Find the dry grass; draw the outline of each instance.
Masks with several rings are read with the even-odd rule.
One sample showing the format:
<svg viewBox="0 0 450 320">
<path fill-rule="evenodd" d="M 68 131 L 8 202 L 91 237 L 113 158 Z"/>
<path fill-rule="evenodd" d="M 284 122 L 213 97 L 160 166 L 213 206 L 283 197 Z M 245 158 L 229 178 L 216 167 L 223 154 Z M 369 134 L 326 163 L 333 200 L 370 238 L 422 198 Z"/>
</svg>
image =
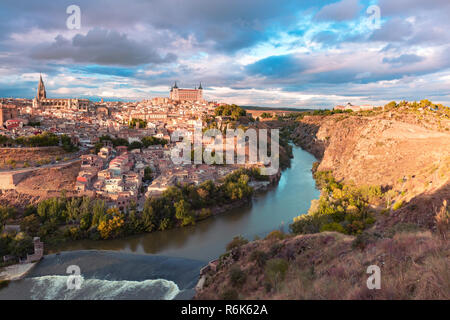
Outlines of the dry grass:
<svg viewBox="0 0 450 320">
<path fill-rule="evenodd" d="M 250 249 L 242 246 L 238 263 L 247 274 L 247 283 L 239 290 L 239 298 L 246 299 L 377 299 L 383 300 L 400 299 L 450 299 L 449 243 L 428 231 L 412 233 L 408 232 L 395 234 L 392 238 L 383 238 L 368 246 L 363 250 L 352 249 L 353 238 L 341 234 L 328 232 L 319 234 L 298 236 L 280 241 L 281 247 L 278 252 L 270 254 L 272 245 L 266 240 L 257 241 L 257 249 L 268 254 L 267 259 L 279 258 L 289 260 L 289 267 L 284 280 L 275 287 L 267 285 L 268 281 L 260 267 L 248 257 L 254 249 L 254 243 Z M 217 293 L 233 288 L 227 276 L 227 267 L 209 276 L 208 286 L 197 295 L 198 299 L 215 299 L 220 298 Z M 381 270 L 381 290 L 368 290 L 366 283 L 369 276 L 366 271 L 369 265 L 378 265 Z"/>
<path fill-rule="evenodd" d="M 436 209 L 437 212 L 435 217 L 436 221 L 436 225 L 438 233 L 439 233 L 443 240 L 448 240 L 448 235 L 450 223 L 450 213 L 448 208 L 447 207 L 447 200 L 444 200 L 441 208 L 438 212 Z"/>
</svg>

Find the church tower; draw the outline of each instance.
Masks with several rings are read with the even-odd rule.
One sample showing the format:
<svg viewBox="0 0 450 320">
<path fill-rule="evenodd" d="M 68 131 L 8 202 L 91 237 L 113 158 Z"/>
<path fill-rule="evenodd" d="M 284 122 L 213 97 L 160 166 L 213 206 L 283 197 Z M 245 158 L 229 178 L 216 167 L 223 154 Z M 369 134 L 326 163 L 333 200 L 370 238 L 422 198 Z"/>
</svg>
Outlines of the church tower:
<svg viewBox="0 0 450 320">
<path fill-rule="evenodd" d="M 179 89 L 177 85 L 177 84 L 176 80 L 175 83 L 171 90 L 170 95 L 170 99 L 175 100 L 179 100 Z"/>
<path fill-rule="evenodd" d="M 203 99 L 203 90 L 201 82 L 200 83 L 200 84 L 197 90 L 197 101 L 202 101 Z"/>
<path fill-rule="evenodd" d="M 41 99 L 46 99 L 46 92 L 44 84 L 42 78 L 41 74 L 38 86 L 37 95 L 36 97 L 38 101 L 43 100 Z"/>
<path fill-rule="evenodd" d="M 33 100 L 33 109 L 40 108 L 41 108 L 41 101 L 44 99 L 46 99 L 46 92 L 44 84 L 42 79 L 42 75 L 40 75 L 40 79 L 38 85 L 37 94 L 35 98 Z"/>
</svg>

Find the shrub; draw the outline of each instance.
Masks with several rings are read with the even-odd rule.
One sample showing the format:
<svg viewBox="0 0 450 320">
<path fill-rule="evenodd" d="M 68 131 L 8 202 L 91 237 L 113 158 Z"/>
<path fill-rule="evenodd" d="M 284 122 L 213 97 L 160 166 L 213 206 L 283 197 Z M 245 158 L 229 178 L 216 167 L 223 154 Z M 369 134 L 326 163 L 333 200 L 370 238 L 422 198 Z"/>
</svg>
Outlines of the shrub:
<svg viewBox="0 0 450 320">
<path fill-rule="evenodd" d="M 286 236 L 282 231 L 278 230 L 275 230 L 271 232 L 264 238 L 267 240 L 281 240 L 285 238 Z"/>
<path fill-rule="evenodd" d="M 386 234 L 386 236 L 392 238 L 395 234 L 402 233 L 413 233 L 421 231 L 422 229 L 419 225 L 411 223 L 398 223 L 387 229 Z"/>
<path fill-rule="evenodd" d="M 264 288 L 266 293 L 269 293 L 272 289 L 272 284 L 268 281 L 267 280 L 264 284 Z"/>
<path fill-rule="evenodd" d="M 265 274 L 267 278 L 274 286 L 276 289 L 280 282 L 284 280 L 286 274 L 289 266 L 287 261 L 283 259 L 277 258 L 267 261 L 265 269 Z"/>
<path fill-rule="evenodd" d="M 392 208 L 393 208 L 394 212 L 395 211 L 399 209 L 403 206 L 403 201 L 400 200 L 400 201 L 395 202 Z"/>
<path fill-rule="evenodd" d="M 211 209 L 203 208 L 202 208 L 199 215 L 198 214 L 198 219 L 200 220 L 205 219 L 211 216 L 212 214 Z"/>
<path fill-rule="evenodd" d="M 245 282 L 246 280 L 246 276 L 244 272 L 237 266 L 233 266 L 230 270 L 229 274 L 230 278 L 230 280 L 233 286 L 241 287 Z"/>
<path fill-rule="evenodd" d="M 251 253 L 250 259 L 255 262 L 258 267 L 264 267 L 266 263 L 268 257 L 266 253 L 260 250 L 256 250 Z"/>
<path fill-rule="evenodd" d="M 269 254 L 270 256 L 274 256 L 278 254 L 283 247 L 283 244 L 278 242 L 274 242 L 270 248 Z"/>
<path fill-rule="evenodd" d="M 450 222 L 450 213 L 447 207 L 447 200 L 444 200 L 441 208 L 437 213 L 435 218 L 438 232 L 444 241 L 445 239 L 446 241 L 449 230 Z"/>
<path fill-rule="evenodd" d="M 315 216 L 311 215 L 307 214 L 309 215 L 304 215 L 294 218 L 294 222 L 290 225 L 290 229 L 292 233 L 297 234 L 305 234 L 318 233 L 320 230 L 320 226 L 321 222 L 319 218 Z"/>
<path fill-rule="evenodd" d="M 221 299 L 224 300 L 237 300 L 238 298 L 238 292 L 234 289 L 226 289 L 228 290 L 223 291 L 221 295 Z"/>
<path fill-rule="evenodd" d="M 347 233 L 350 234 L 356 235 L 362 233 L 365 228 L 365 225 L 363 221 L 358 220 L 354 220 L 348 225 L 347 226 Z"/>
<path fill-rule="evenodd" d="M 374 243 L 378 240 L 381 236 L 377 234 L 365 232 L 362 233 L 357 235 L 355 239 L 354 239 L 352 243 L 352 247 L 353 249 L 357 249 L 364 250 L 369 244 Z"/>
<path fill-rule="evenodd" d="M 231 251 L 232 250 L 248 243 L 248 240 L 241 236 L 235 236 L 231 242 L 227 244 L 226 249 L 227 251 Z"/>
<path fill-rule="evenodd" d="M 26 233 L 33 236 L 37 234 L 39 230 L 40 224 L 39 218 L 34 213 L 23 218 L 20 224 L 21 228 L 21 230 L 25 231 Z"/>
<path fill-rule="evenodd" d="M 73 240 L 77 240 L 82 239 L 82 234 L 81 230 L 77 227 L 69 227 L 68 229 L 67 227 L 64 233 L 64 236 Z"/>
<path fill-rule="evenodd" d="M 344 227 L 340 224 L 336 222 L 332 222 L 324 225 L 320 228 L 320 232 L 329 231 L 334 231 L 342 233 L 346 233 L 346 231 Z"/>
</svg>

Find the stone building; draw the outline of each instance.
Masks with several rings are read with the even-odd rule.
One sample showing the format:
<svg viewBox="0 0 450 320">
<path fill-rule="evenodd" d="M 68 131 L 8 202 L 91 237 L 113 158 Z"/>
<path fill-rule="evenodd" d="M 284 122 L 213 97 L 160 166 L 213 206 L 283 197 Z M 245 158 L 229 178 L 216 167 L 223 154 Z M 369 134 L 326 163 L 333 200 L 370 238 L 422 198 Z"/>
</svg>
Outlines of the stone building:
<svg viewBox="0 0 450 320">
<path fill-rule="evenodd" d="M 176 81 L 174 85 L 171 89 L 170 92 L 170 98 L 171 100 L 180 101 L 193 101 L 191 102 L 199 101 L 203 101 L 203 89 L 201 83 L 200 84 L 198 88 L 192 89 L 182 89 L 178 88 Z"/>
<path fill-rule="evenodd" d="M 33 108 L 40 109 L 57 109 L 86 111 L 87 112 L 89 108 L 92 104 L 89 99 L 51 99 L 47 98 L 45 86 L 41 75 L 40 77 L 36 96 L 33 100 Z"/>
<path fill-rule="evenodd" d="M 16 119 L 18 116 L 18 111 L 17 106 L 10 104 L 1 104 L 0 102 L 0 126 L 3 126 L 4 124 L 7 120 Z"/>
</svg>

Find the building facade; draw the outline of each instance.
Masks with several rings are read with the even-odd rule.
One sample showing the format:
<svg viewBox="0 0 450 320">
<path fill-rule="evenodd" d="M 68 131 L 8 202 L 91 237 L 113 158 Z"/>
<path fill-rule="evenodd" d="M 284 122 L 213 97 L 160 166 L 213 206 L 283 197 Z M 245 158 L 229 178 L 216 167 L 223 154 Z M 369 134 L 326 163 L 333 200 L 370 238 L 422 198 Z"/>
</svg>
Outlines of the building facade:
<svg viewBox="0 0 450 320">
<path fill-rule="evenodd" d="M 2 127 L 7 120 L 16 119 L 18 116 L 18 111 L 17 106 L 9 104 L 5 105 L 0 103 L 0 124 Z"/>
<path fill-rule="evenodd" d="M 92 104 L 89 99 L 51 99 L 47 98 L 45 86 L 41 75 L 40 77 L 36 96 L 33 100 L 33 108 L 44 109 L 64 109 L 71 110 L 88 111 L 88 109 Z"/>
<path fill-rule="evenodd" d="M 193 102 L 198 101 L 203 101 L 203 89 L 201 83 L 200 84 L 198 88 L 192 89 L 182 89 L 178 88 L 176 81 L 174 85 L 171 89 L 170 92 L 170 98 L 171 100 L 180 101 L 189 101 Z"/>
</svg>

